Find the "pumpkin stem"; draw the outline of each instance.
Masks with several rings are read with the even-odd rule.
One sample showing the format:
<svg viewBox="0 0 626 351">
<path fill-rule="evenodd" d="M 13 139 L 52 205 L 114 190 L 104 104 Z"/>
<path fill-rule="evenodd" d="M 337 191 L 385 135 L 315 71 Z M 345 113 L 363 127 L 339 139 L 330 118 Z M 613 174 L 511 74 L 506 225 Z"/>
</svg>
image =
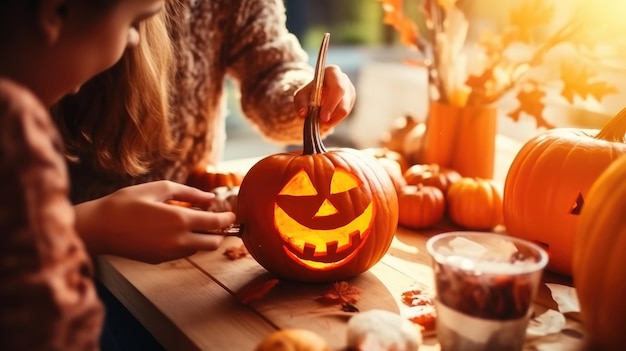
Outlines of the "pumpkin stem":
<svg viewBox="0 0 626 351">
<path fill-rule="evenodd" d="M 318 55 L 314 76 L 314 89 L 311 95 L 308 112 L 304 123 L 303 142 L 303 155 L 319 154 L 327 151 L 322 142 L 320 132 L 320 119 L 321 101 L 322 89 L 324 78 L 325 63 L 329 44 L 330 34 L 325 32 Z"/>
<path fill-rule="evenodd" d="M 625 142 L 624 137 L 626 133 L 626 108 L 624 108 L 606 124 L 596 136 L 595 138 L 613 142 Z"/>
<path fill-rule="evenodd" d="M 309 106 L 309 110 L 304 123 L 303 144 L 303 155 L 308 155 L 325 153 L 327 151 L 325 147 L 322 142 L 320 132 L 320 106 L 313 106 Z"/>
</svg>

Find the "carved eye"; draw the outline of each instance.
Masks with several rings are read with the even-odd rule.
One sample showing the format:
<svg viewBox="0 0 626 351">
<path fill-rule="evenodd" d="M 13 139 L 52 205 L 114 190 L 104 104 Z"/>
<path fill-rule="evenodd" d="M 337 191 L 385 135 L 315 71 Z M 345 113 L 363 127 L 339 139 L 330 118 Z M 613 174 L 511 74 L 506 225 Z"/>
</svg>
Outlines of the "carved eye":
<svg viewBox="0 0 626 351">
<path fill-rule="evenodd" d="M 307 173 L 303 169 L 296 174 L 289 181 L 282 189 L 279 193 L 279 195 L 302 196 L 312 196 L 317 195 L 317 191 L 309 177 Z"/>
<path fill-rule="evenodd" d="M 352 174 L 345 171 L 341 169 L 336 169 L 331 180 L 331 189 L 330 193 L 335 194 L 345 192 L 358 187 L 361 185 L 361 181 Z"/>
</svg>

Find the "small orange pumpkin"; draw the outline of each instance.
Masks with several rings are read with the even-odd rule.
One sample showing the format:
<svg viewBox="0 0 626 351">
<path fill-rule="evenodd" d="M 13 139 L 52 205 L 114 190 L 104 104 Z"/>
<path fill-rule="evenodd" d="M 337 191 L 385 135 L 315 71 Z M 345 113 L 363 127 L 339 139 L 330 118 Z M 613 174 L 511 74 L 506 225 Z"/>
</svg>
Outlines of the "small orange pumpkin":
<svg viewBox="0 0 626 351">
<path fill-rule="evenodd" d="M 186 181 L 186 184 L 200 189 L 204 191 L 209 191 L 215 188 L 223 186 L 228 187 L 233 187 L 238 186 L 241 184 L 243 176 L 241 174 L 234 172 L 220 170 L 213 166 L 210 165 L 205 168 L 199 167 L 193 170 L 189 175 Z"/>
<path fill-rule="evenodd" d="M 626 154 L 612 163 L 597 179 L 592 185 L 586 197 L 585 205 L 581 213 L 575 234 L 573 262 L 573 280 L 580 305 L 582 321 L 594 350 L 622 350 L 626 344 L 626 334 L 623 329 L 626 324 L 626 269 L 626 200 Z"/>
<path fill-rule="evenodd" d="M 256 347 L 253 351 L 285 351 L 289 350 L 296 351 L 331 351 L 330 347 L 324 339 L 318 334 L 310 330 L 297 328 L 289 328 L 278 330 L 266 336 Z"/>
<path fill-rule="evenodd" d="M 512 235 L 531 241 L 540 243 L 549 250 L 550 260 L 546 269 L 565 275 L 572 275 L 572 257 L 576 227 L 591 185 L 608 166 L 621 155 L 626 154 L 626 145 L 623 140 L 626 130 L 626 108 L 609 121 L 601 131 L 566 128 L 555 128 L 540 134 L 526 142 L 513 161 L 505 181 L 503 200 L 503 211 L 506 230 Z"/>
<path fill-rule="evenodd" d="M 417 120 L 412 116 L 408 115 L 404 115 L 394 120 L 391 129 L 387 133 L 381 140 L 381 146 L 393 151 L 403 154 L 404 152 L 404 145 L 406 136 L 419 124 Z"/>
<path fill-rule="evenodd" d="M 408 185 L 415 185 L 420 184 L 437 187 L 442 191 L 445 196 L 451 184 L 461 179 L 461 175 L 457 172 L 451 169 L 440 166 L 436 164 L 415 164 L 410 167 L 403 175 Z"/>
<path fill-rule="evenodd" d="M 451 185 L 447 194 L 448 210 L 450 218 L 454 223 L 467 229 L 480 230 L 490 230 L 502 223 L 502 197 L 500 191 L 492 180 L 478 178 L 464 177 L 458 181 Z"/>
<path fill-rule="evenodd" d="M 407 185 L 403 175 L 404 170 L 408 166 L 402 155 L 394 151 L 389 150 L 385 148 L 367 148 L 362 151 L 375 157 L 387 172 L 394 184 L 396 191 L 400 191 L 402 186 Z"/>
<path fill-rule="evenodd" d="M 420 184 L 418 185 L 408 185 L 403 187 L 398 195 L 399 214 L 398 219 L 399 224 L 406 227 L 415 229 L 431 227 L 442 220 L 445 212 L 445 196 L 439 188 L 432 186 L 425 186 Z"/>
</svg>

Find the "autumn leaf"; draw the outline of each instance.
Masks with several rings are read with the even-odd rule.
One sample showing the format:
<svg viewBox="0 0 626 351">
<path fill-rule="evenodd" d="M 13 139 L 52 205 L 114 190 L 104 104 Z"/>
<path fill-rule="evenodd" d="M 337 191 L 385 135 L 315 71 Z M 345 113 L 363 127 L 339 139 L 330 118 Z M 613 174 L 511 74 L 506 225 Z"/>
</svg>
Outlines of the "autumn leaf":
<svg viewBox="0 0 626 351">
<path fill-rule="evenodd" d="M 616 87 L 605 82 L 600 81 L 592 82 L 593 78 L 597 75 L 596 71 L 588 65 L 583 65 L 578 62 L 568 60 L 561 63 L 561 79 L 563 82 L 563 87 L 561 94 L 570 104 L 574 103 L 574 98 L 578 96 L 585 100 L 590 96 L 599 101 L 604 97 L 609 94 L 618 92 Z"/>
<path fill-rule="evenodd" d="M 248 255 L 248 251 L 244 245 L 240 245 L 238 246 L 234 246 L 226 248 L 223 254 L 223 255 L 227 257 L 231 260 L 236 260 L 247 256 Z"/>
<path fill-rule="evenodd" d="M 399 36 L 400 42 L 404 45 L 412 47 L 416 47 L 418 42 L 419 34 L 416 23 L 404 13 L 403 4 L 403 0 L 378 0 L 382 5 L 383 13 L 384 11 L 383 23 L 388 25 L 395 29 Z"/>
<path fill-rule="evenodd" d="M 268 278 L 264 276 L 250 282 L 236 292 L 235 296 L 241 303 L 246 304 L 252 301 L 261 299 L 279 283 L 279 279 L 273 278 Z"/>
<path fill-rule="evenodd" d="M 465 83 L 471 89 L 472 93 L 486 95 L 485 88 L 488 84 L 488 82 L 492 82 L 494 79 L 493 69 L 486 69 L 479 75 L 470 75 L 467 79 Z"/>
<path fill-rule="evenodd" d="M 508 114 L 515 121 L 519 121 L 521 113 L 525 113 L 535 118 L 537 127 L 544 127 L 550 129 L 554 127 L 553 125 L 546 121 L 543 117 L 543 110 L 545 106 L 542 100 L 545 96 L 545 92 L 541 90 L 536 85 L 532 88 L 527 90 L 522 89 L 518 92 L 517 96 L 520 106 L 514 111 Z"/>
<path fill-rule="evenodd" d="M 362 292 L 360 288 L 350 285 L 347 281 L 335 282 L 332 287 L 321 294 L 322 299 L 327 301 L 336 302 L 343 304 L 355 304 L 359 301 L 361 292 Z"/>
</svg>

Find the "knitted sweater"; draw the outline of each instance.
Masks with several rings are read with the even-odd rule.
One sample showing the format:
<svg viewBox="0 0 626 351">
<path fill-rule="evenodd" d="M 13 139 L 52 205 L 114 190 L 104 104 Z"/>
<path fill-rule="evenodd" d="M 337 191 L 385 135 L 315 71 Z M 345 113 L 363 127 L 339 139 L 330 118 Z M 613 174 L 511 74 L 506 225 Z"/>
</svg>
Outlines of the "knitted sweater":
<svg viewBox="0 0 626 351">
<path fill-rule="evenodd" d="M 74 228 L 74 211 L 68 199 L 68 177 L 62 153 L 62 141 L 44 107 L 25 89 L 10 81 L 0 79 L 0 306 L 0 350 L 97 350 L 104 310 L 97 297 L 92 280 L 93 272 L 91 262 Z"/>
<path fill-rule="evenodd" d="M 226 137 L 225 125 L 226 109 L 225 80 L 230 77 L 239 88 L 242 112 L 251 124 L 265 137 L 279 143 L 301 143 L 303 119 L 296 117 L 293 102 L 293 94 L 295 90 L 312 79 L 312 68 L 307 62 L 307 56 L 295 36 L 288 32 L 285 25 L 286 19 L 283 0 L 181 0 L 184 4 L 180 28 L 169 28 L 175 51 L 176 79 L 170 102 L 171 110 L 170 122 L 176 145 L 182 148 L 181 156 L 172 161 L 165 160 L 153 165 L 149 173 L 138 177 L 108 173 L 94 167 L 89 160 L 82 159 L 79 163 L 71 165 L 72 197 L 76 203 L 105 195 L 124 186 L 159 179 L 168 179 L 183 183 L 191 170 L 198 165 L 215 164 L 221 160 Z"/>
</svg>

